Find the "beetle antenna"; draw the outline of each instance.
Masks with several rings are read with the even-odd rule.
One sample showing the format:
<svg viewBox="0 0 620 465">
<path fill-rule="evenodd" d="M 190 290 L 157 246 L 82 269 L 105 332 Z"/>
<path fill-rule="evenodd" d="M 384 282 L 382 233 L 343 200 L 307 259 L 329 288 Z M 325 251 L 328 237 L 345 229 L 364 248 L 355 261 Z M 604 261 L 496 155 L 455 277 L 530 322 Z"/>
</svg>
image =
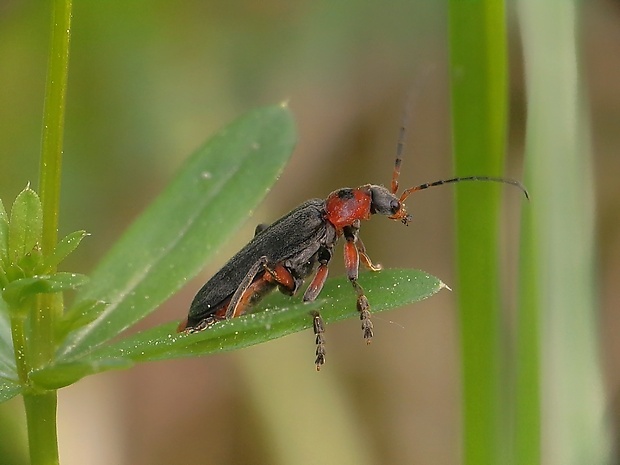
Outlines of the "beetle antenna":
<svg viewBox="0 0 620 465">
<path fill-rule="evenodd" d="M 458 177 L 444 180 L 440 180 L 428 183 L 421 184 L 417 186 L 412 187 L 405 190 L 400 197 L 400 202 L 403 202 L 408 196 L 414 192 L 426 189 L 432 187 L 440 186 L 445 184 L 462 182 L 465 181 L 475 181 L 494 182 L 512 185 L 520 189 L 529 201 L 529 194 L 525 187 L 518 181 L 506 178 L 482 176 L 469 176 L 467 177 Z"/>
<path fill-rule="evenodd" d="M 399 184 L 398 180 L 400 175 L 402 160 L 402 155 L 404 148 L 405 142 L 406 128 L 408 125 L 410 109 L 410 101 L 409 103 L 410 98 L 408 96 L 403 116 L 399 133 L 396 151 L 396 155 L 394 167 L 391 184 L 391 191 L 394 195 L 398 190 Z"/>
<path fill-rule="evenodd" d="M 406 135 L 406 128 L 408 128 L 411 109 L 415 101 L 417 101 L 420 95 L 420 90 L 427 81 L 428 77 L 434 69 L 434 65 L 430 64 L 426 64 L 417 75 L 414 83 L 408 92 L 397 143 L 396 154 L 391 184 L 391 190 L 392 194 L 396 194 L 398 190 L 402 159 L 402 155 L 404 150 Z"/>
</svg>

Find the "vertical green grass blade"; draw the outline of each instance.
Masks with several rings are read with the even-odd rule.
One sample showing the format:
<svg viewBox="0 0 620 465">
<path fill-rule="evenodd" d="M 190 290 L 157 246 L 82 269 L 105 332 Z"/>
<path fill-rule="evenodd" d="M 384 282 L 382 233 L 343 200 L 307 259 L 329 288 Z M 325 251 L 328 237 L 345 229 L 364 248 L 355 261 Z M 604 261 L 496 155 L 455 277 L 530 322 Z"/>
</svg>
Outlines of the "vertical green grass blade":
<svg viewBox="0 0 620 465">
<path fill-rule="evenodd" d="M 463 405 L 463 463 L 474 465 L 497 465 L 499 454 L 499 392 L 498 335 L 500 311 L 498 287 L 498 220 L 499 190 L 497 185 L 481 184 L 457 189 L 456 206 L 458 284 L 455 290 L 459 300 L 462 361 Z M 471 1 L 451 0 L 449 4 L 451 89 L 454 155 L 456 175 L 488 174 L 497 175 L 501 169 L 506 136 L 506 37 L 504 4 L 502 0 Z"/>
<path fill-rule="evenodd" d="M 528 110 L 526 175 L 528 186 L 532 193 L 532 236 L 529 240 L 525 264 L 535 265 L 528 273 L 538 283 L 535 304 L 540 312 L 542 358 L 541 368 L 543 416 L 542 421 L 542 454 L 547 465 L 609 464 L 609 439 L 604 420 L 604 403 L 597 343 L 594 256 L 594 202 L 591 164 L 588 151 L 588 122 L 581 102 L 577 37 L 578 1 L 542 2 L 535 0 L 519 0 L 527 84 Z M 528 463 L 526 442 L 530 440 L 525 410 L 518 412 L 519 463 Z M 525 331 L 524 319 L 531 318 L 526 307 L 533 304 L 531 298 L 522 302 L 520 328 Z M 526 379 L 520 378 L 519 407 L 527 404 Z M 535 336 L 526 332 L 520 334 L 521 344 L 527 344 Z M 520 372 L 521 377 L 536 375 L 527 369 Z M 525 357 L 527 353 L 522 347 L 518 352 Z M 539 252 L 536 261 L 530 258 Z"/>
<path fill-rule="evenodd" d="M 539 259 L 533 221 L 533 205 L 528 205 L 524 208 L 520 251 L 519 296 L 517 322 L 516 363 L 514 446 L 514 464 L 519 465 L 537 465 L 541 463 L 541 410 L 540 387 L 540 314 L 539 296 L 540 288 L 537 272 Z"/>
</svg>

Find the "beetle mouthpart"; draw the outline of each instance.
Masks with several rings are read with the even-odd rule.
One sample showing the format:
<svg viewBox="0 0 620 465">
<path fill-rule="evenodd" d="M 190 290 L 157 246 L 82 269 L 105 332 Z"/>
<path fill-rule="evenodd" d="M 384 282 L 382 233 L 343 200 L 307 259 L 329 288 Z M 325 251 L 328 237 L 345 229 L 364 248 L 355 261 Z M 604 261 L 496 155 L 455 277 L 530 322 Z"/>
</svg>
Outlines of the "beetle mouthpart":
<svg viewBox="0 0 620 465">
<path fill-rule="evenodd" d="M 407 226 L 409 222 L 412 221 L 412 216 L 406 213 L 404 206 L 402 206 L 400 210 L 395 214 L 391 216 L 388 217 L 389 219 L 402 221 L 401 222 Z"/>
</svg>

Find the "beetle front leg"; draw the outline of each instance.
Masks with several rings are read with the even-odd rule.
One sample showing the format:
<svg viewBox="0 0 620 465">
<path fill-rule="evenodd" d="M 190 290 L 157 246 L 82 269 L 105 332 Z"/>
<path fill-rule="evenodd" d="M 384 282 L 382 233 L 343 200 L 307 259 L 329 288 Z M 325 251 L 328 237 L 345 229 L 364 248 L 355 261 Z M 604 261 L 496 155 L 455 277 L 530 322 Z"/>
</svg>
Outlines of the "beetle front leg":
<svg viewBox="0 0 620 465">
<path fill-rule="evenodd" d="M 348 279 L 350 280 L 357 294 L 357 309 L 360 315 L 360 319 L 362 323 L 363 336 L 367 343 L 370 343 L 373 336 L 373 325 L 371 319 L 370 305 L 362 287 L 357 282 L 359 270 L 359 264 L 360 256 L 356 242 L 357 240 L 357 233 L 359 229 L 359 224 L 342 228 L 346 242 L 344 246 L 344 261 Z"/>
<path fill-rule="evenodd" d="M 364 245 L 361 239 L 358 235 L 356 238 L 356 246 L 362 262 L 366 267 L 372 271 L 378 271 L 382 270 L 382 266 L 379 264 L 373 264 L 370 258 L 367 253 Z"/>
</svg>

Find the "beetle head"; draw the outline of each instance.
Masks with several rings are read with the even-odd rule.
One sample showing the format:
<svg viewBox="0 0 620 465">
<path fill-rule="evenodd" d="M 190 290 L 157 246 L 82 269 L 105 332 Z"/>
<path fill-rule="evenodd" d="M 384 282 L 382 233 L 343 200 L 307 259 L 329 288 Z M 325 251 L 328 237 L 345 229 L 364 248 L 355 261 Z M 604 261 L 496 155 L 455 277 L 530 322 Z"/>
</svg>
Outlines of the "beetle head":
<svg viewBox="0 0 620 465">
<path fill-rule="evenodd" d="M 399 220 L 406 225 L 412 220 L 412 216 L 407 214 L 404 203 L 394 194 L 384 187 L 377 185 L 370 185 L 369 189 L 371 197 L 371 214 L 379 214 L 387 216 L 391 219 Z"/>
</svg>

